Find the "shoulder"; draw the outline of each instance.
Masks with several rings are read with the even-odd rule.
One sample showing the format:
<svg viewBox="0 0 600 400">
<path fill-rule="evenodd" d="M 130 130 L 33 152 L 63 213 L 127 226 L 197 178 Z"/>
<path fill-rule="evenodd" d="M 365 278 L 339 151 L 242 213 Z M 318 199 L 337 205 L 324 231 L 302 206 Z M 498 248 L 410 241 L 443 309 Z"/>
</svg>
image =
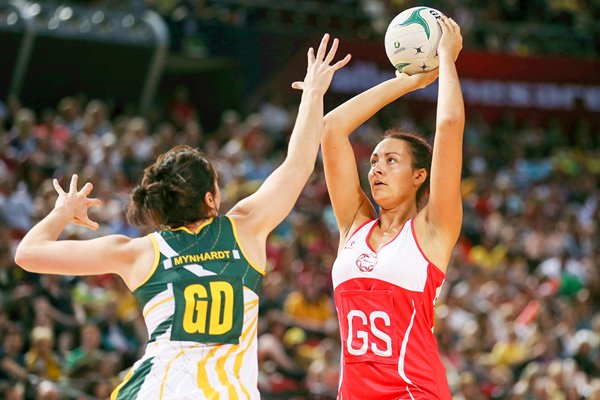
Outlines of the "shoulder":
<svg viewBox="0 0 600 400">
<path fill-rule="evenodd" d="M 155 233 L 136 238 L 123 237 L 115 239 L 121 243 L 123 261 L 122 268 L 117 272 L 121 277 L 131 291 L 138 287 L 155 267 L 158 263 L 160 259 L 160 251 L 157 239 L 157 235 Z"/>
<path fill-rule="evenodd" d="M 137 238 L 130 238 L 126 237 L 123 240 L 123 244 L 128 246 L 136 250 L 147 250 L 149 246 L 153 246 L 156 240 L 155 233 L 151 233 Z"/>
<path fill-rule="evenodd" d="M 120 273 L 134 266 L 139 261 L 143 262 L 149 259 L 153 259 L 158 250 L 158 246 L 156 239 L 152 238 L 148 235 L 136 238 L 132 238 L 122 235 L 111 235 L 105 237 L 104 248 L 109 249 L 106 255 L 111 255 L 120 267 L 117 272 Z"/>
<path fill-rule="evenodd" d="M 151 239 L 150 235 L 146 235 L 141 237 L 133 238 L 123 235 L 111 235 L 104 237 L 108 244 L 112 245 L 114 250 L 118 251 L 120 253 L 127 253 L 133 255 L 137 255 L 138 253 L 146 251 L 152 248 L 154 239 Z"/>
<path fill-rule="evenodd" d="M 229 222 L 237 240 L 254 243 L 253 242 L 252 238 L 258 238 L 259 233 L 255 230 L 256 222 L 253 218 L 252 214 L 242 209 L 238 208 L 231 211 L 225 216 L 219 218 Z"/>
</svg>

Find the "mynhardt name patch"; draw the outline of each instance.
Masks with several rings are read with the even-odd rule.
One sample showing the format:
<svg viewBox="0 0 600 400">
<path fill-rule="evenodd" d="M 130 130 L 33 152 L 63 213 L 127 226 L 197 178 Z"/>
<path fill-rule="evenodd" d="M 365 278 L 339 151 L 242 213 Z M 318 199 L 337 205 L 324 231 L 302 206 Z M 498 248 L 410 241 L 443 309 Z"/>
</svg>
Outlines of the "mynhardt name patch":
<svg viewBox="0 0 600 400">
<path fill-rule="evenodd" d="M 235 250 L 228 250 L 208 251 L 194 254 L 184 255 L 177 256 L 172 258 L 172 262 L 173 266 L 177 266 L 184 265 L 192 263 L 196 263 L 210 261 L 215 261 L 236 259 L 240 259 L 239 251 L 234 249 Z"/>
</svg>

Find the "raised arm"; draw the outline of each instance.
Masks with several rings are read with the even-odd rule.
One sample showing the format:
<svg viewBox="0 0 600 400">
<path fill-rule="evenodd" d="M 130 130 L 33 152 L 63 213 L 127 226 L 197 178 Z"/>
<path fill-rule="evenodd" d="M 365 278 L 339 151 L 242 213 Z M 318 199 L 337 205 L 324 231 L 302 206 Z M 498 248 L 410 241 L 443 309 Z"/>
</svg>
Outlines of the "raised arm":
<svg viewBox="0 0 600 400">
<path fill-rule="evenodd" d="M 27 271 L 38 273 L 72 275 L 90 275 L 106 273 L 117 273 L 123 277 L 128 286 L 135 286 L 136 282 L 132 272 L 136 262 L 145 262 L 149 270 L 153 262 L 152 245 L 149 238 L 132 239 L 121 235 L 111 235 L 89 240 L 57 240 L 61 233 L 68 224 L 72 223 L 94 229 L 98 229 L 98 224 L 90 220 L 87 214 L 89 206 L 99 206 L 99 200 L 87 198 L 93 187 L 89 182 L 78 192 L 77 187 L 77 175 L 73 175 L 69 192 L 64 192 L 55 179 L 53 184 L 59 195 L 53 210 L 30 230 L 21 241 L 17 248 L 15 258 L 16 263 Z M 139 256 L 148 253 L 147 259 Z"/>
<path fill-rule="evenodd" d="M 265 181 L 255 193 L 242 200 L 227 213 L 248 233 L 255 235 L 262 240 L 288 215 L 300 194 L 314 168 L 322 132 L 323 118 L 323 97 L 331 82 L 334 73 L 348 63 L 350 55 L 330 66 L 335 56 L 338 45 L 338 39 L 334 40 L 331 49 L 327 52 L 329 34 L 323 37 L 316 55 L 311 47 L 308 52 L 308 66 L 306 75 L 303 82 L 294 82 L 293 87 L 303 91 L 296 122 L 291 135 L 286 159 Z"/>
<path fill-rule="evenodd" d="M 459 27 L 453 20 L 441 16 L 440 23 L 443 32 L 438 49 L 439 61 L 439 88 L 436 121 L 436 129 L 433 150 L 430 181 L 430 193 L 428 205 L 425 210 L 428 224 L 451 249 L 454 245 L 458 237 L 462 221 L 462 206 L 460 188 L 462 161 L 462 147 L 465 118 L 464 104 L 455 62 L 462 47 L 462 38 Z"/>
<path fill-rule="evenodd" d="M 325 128 L 322 140 L 322 150 L 325 174 L 328 190 L 340 232 L 340 243 L 344 243 L 347 236 L 353 232 L 356 227 L 375 215 L 375 211 L 360 185 L 359 175 L 354 154 L 349 138 L 353 131 L 384 107 L 409 92 L 426 86 L 435 80 L 437 76 L 437 70 L 430 72 L 410 76 L 403 74 L 379 84 L 356 96 L 334 109 L 325 116 Z"/>
</svg>

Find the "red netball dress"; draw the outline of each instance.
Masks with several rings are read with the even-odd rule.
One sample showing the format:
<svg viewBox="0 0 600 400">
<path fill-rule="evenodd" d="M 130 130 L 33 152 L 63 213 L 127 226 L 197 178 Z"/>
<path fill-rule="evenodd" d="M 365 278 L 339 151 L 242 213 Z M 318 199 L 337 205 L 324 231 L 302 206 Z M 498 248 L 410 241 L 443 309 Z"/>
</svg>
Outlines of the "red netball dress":
<svg viewBox="0 0 600 400">
<path fill-rule="evenodd" d="M 387 243 L 378 251 L 374 251 L 367 241 L 378 220 L 371 220 L 356 231 L 339 254 L 334 264 L 332 273 L 336 306 L 339 318 L 342 342 L 342 356 L 338 400 L 370 399 L 445 400 L 451 399 L 444 368 L 439 355 L 437 343 L 433 333 L 434 319 L 434 304 L 445 278 L 445 274 L 426 258 L 417 241 L 414 231 L 413 219 L 407 222 L 394 239 Z"/>
</svg>

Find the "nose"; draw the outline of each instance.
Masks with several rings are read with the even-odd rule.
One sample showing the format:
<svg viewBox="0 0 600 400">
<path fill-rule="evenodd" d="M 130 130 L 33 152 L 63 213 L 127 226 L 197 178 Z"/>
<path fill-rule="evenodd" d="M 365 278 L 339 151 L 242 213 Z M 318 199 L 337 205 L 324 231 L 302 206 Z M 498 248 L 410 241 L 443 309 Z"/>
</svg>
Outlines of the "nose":
<svg viewBox="0 0 600 400">
<path fill-rule="evenodd" d="M 371 167 L 373 174 L 381 174 L 383 173 L 381 165 L 382 164 L 378 161 L 374 163 L 374 166 L 373 163 Z"/>
</svg>

